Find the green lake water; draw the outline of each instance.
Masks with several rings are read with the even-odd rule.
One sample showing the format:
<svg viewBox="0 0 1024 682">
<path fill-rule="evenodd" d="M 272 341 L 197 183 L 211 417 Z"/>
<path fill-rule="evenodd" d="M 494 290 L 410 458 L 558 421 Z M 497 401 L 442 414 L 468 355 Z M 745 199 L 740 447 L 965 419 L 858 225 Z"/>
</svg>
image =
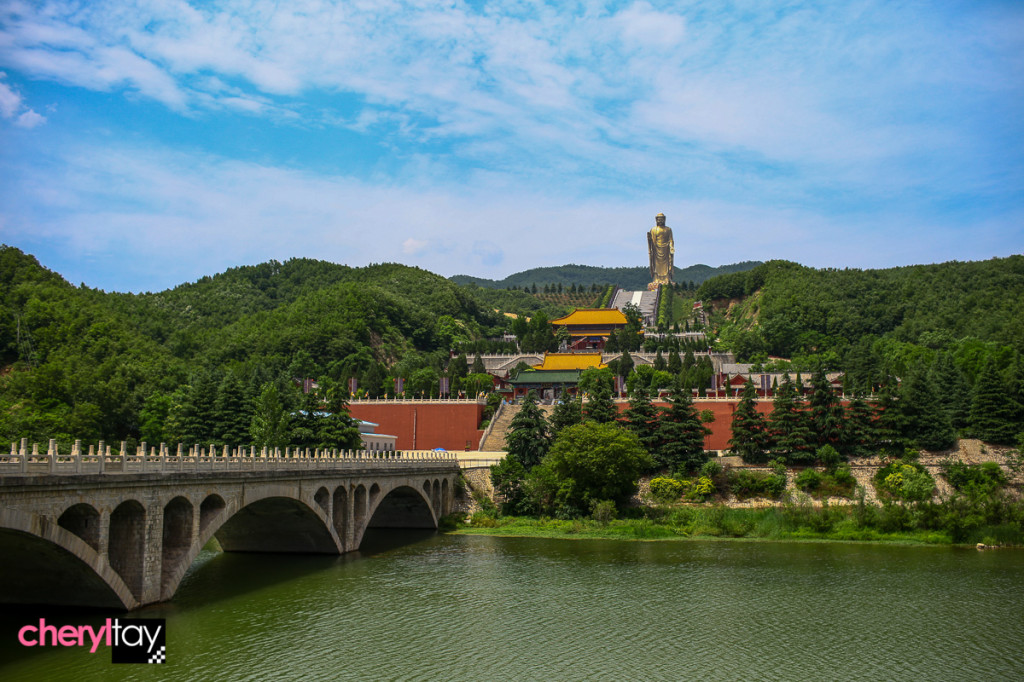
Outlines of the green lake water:
<svg viewBox="0 0 1024 682">
<path fill-rule="evenodd" d="M 367 551 L 342 557 L 324 557 L 203 553 L 171 603 L 145 609 L 128 616 L 168 619 L 168 652 L 165 666 L 112 665 L 106 647 L 92 656 L 82 649 L 28 649 L 16 644 L 17 627 L 43 616 L 56 625 L 96 623 L 113 614 L 52 609 L 8 609 L 0 618 L 0 680 L 180 679 L 185 680 L 343 679 L 478 680 L 1024 680 L 1024 551 L 823 543 L 577 541 L 421 534 L 415 538 L 391 532 L 371 539 Z"/>
</svg>

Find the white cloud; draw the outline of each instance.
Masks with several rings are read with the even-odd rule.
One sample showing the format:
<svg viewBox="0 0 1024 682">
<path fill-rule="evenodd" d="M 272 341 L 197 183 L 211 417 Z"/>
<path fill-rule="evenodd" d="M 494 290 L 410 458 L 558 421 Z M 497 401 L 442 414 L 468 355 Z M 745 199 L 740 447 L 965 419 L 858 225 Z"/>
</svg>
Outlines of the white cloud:
<svg viewBox="0 0 1024 682">
<path fill-rule="evenodd" d="M 19 115 L 15 121 L 15 125 L 23 128 L 30 129 L 45 123 L 46 118 L 32 110 L 27 110 Z"/>
<path fill-rule="evenodd" d="M 1024 234 L 1005 229 L 1014 217 L 970 223 L 976 250 L 964 249 L 958 218 L 927 222 L 907 213 L 880 222 L 875 215 L 835 216 L 798 208 L 776 208 L 731 201 L 681 199 L 670 194 L 624 199 L 578 199 L 502 182 L 483 181 L 459 188 L 402 184 L 380 185 L 340 175 L 316 175 L 297 170 L 159 150 L 112 146 L 69 151 L 57 168 L 19 168 L 11 185 L 0 193 L 0 221 L 5 242 L 17 245 L 45 244 L 82 268 L 90 262 L 96 270 L 61 272 L 70 279 L 109 289 L 156 290 L 241 264 L 308 256 L 355 265 L 396 260 L 446 275 L 462 273 L 497 278 L 524 268 L 573 262 L 612 266 L 642 266 L 647 260 L 645 235 L 657 210 L 665 213 L 675 234 L 678 265 L 705 263 L 715 265 L 751 259 L 787 258 L 814 265 L 875 267 L 950 258 L 989 257 L 995 244 L 1018 252 L 1024 245 Z"/>
<path fill-rule="evenodd" d="M 31 129 L 47 121 L 45 117 L 24 106 L 23 99 L 21 95 L 3 81 L 7 74 L 0 71 L 0 118 L 12 120 L 16 126 Z"/>
<path fill-rule="evenodd" d="M 429 245 L 429 242 L 424 240 L 409 237 L 402 242 L 402 253 L 406 255 L 417 255 L 426 250 Z"/>
</svg>

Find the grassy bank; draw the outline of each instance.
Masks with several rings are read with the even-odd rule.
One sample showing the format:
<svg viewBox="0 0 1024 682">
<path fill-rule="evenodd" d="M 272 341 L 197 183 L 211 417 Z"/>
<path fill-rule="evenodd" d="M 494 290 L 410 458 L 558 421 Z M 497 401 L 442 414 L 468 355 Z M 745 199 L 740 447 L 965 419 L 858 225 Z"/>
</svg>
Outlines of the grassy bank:
<svg viewBox="0 0 1024 682">
<path fill-rule="evenodd" d="M 590 519 L 561 520 L 548 518 L 475 516 L 469 524 L 461 523 L 452 531 L 459 534 L 576 539 L 659 540 L 683 540 L 693 538 L 733 538 L 790 541 L 880 542 L 943 545 L 984 543 L 989 544 L 1022 544 L 1020 527 L 990 527 L 957 537 L 943 528 L 922 528 L 908 519 L 906 509 L 890 510 L 868 507 L 869 511 L 856 507 L 812 508 L 796 505 L 762 508 L 731 508 L 719 505 L 666 508 L 647 508 L 636 511 L 638 517 L 613 520 L 604 523 Z"/>
</svg>

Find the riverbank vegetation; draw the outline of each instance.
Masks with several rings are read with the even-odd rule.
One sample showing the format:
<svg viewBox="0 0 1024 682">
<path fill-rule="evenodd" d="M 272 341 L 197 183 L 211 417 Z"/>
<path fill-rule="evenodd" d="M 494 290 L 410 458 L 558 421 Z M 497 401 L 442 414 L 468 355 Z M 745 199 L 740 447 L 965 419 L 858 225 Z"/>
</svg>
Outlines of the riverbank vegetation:
<svg viewBox="0 0 1024 682">
<path fill-rule="evenodd" d="M 984 544 L 988 546 L 1024 546 L 1024 503 L 1005 495 L 983 498 L 956 495 L 943 501 L 906 504 L 888 501 L 878 505 L 865 502 L 863 496 L 851 505 L 815 505 L 807 496 L 769 507 L 739 508 L 719 504 L 654 505 L 623 510 L 619 518 L 609 518 L 607 513 L 574 518 L 502 516 L 494 508 L 479 511 L 470 518 L 451 525 L 454 533 L 569 538 L 652 540 L 679 540 L 691 538 L 721 538 L 775 540 L 812 540 L 946 544 Z"/>
</svg>

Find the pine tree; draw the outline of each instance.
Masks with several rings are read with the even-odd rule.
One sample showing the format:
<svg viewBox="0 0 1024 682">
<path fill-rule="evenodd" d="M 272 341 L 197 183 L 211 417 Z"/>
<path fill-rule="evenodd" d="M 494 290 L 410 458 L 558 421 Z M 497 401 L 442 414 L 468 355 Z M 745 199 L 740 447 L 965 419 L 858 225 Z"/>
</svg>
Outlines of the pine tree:
<svg viewBox="0 0 1024 682">
<path fill-rule="evenodd" d="M 954 428 L 959 429 L 965 427 L 968 423 L 972 397 L 968 383 L 964 375 L 954 362 L 950 353 L 944 352 L 938 354 L 930 370 L 932 381 L 936 387 L 942 404 Z"/>
<path fill-rule="evenodd" d="M 474 359 L 472 366 L 471 372 L 475 374 L 481 374 L 486 373 L 485 367 L 481 357 L 479 353 L 477 353 Z"/>
<path fill-rule="evenodd" d="M 690 390 L 684 388 L 677 380 L 673 385 L 669 408 L 662 415 L 659 423 L 658 434 L 660 445 L 655 457 L 659 462 L 673 470 L 679 472 L 696 470 L 708 459 L 704 447 L 704 436 L 711 432 L 701 423 L 699 415 L 694 407 Z"/>
<path fill-rule="evenodd" d="M 875 406 L 876 418 L 876 425 L 875 434 L 877 439 L 876 446 L 879 451 L 892 455 L 897 455 L 903 452 L 904 444 L 904 425 L 900 403 L 899 391 L 893 387 L 895 379 L 889 376 L 878 393 L 878 399 Z"/>
<path fill-rule="evenodd" d="M 952 446 L 956 439 L 949 416 L 940 402 L 937 391 L 926 369 L 920 365 L 910 369 L 907 376 L 900 389 L 900 409 L 903 422 L 904 437 L 914 446 L 931 450 L 942 450 Z"/>
<path fill-rule="evenodd" d="M 316 421 L 317 426 L 316 447 L 325 448 L 336 448 L 342 450 L 354 450 L 363 449 L 357 421 L 350 416 L 347 397 L 347 388 L 343 383 L 324 379 L 319 391 L 323 412 Z"/>
<path fill-rule="evenodd" d="M 583 420 L 601 423 L 607 423 L 616 421 L 617 412 L 612 399 L 612 386 L 609 376 L 608 380 L 600 380 L 590 394 L 586 403 L 582 408 Z"/>
<path fill-rule="evenodd" d="M 619 360 L 619 376 L 626 377 L 632 372 L 635 366 L 635 363 L 628 350 L 624 349 Z"/>
<path fill-rule="evenodd" d="M 455 382 L 464 378 L 469 374 L 469 367 L 468 360 L 465 353 L 460 353 L 457 357 L 451 360 L 448 369 L 448 376 Z"/>
<path fill-rule="evenodd" d="M 757 392 L 749 376 L 743 389 L 741 398 L 733 415 L 732 428 L 732 435 L 729 444 L 733 452 L 743 458 L 745 462 L 758 463 L 767 461 L 767 425 L 762 415 L 756 410 Z"/>
<path fill-rule="evenodd" d="M 669 354 L 667 365 L 667 371 L 674 377 L 678 377 L 678 376 L 682 370 L 683 365 L 678 352 L 673 352 Z"/>
<path fill-rule="evenodd" d="M 530 391 L 523 400 L 517 413 L 512 420 L 509 431 L 506 436 L 507 456 L 516 459 L 527 472 L 538 464 L 546 454 L 551 444 L 551 439 L 548 433 L 548 425 L 547 420 L 537 404 L 537 397 L 535 391 Z"/>
<path fill-rule="evenodd" d="M 254 411 L 250 428 L 251 441 L 258 447 L 265 446 L 272 448 L 286 446 L 290 431 L 289 416 L 276 386 L 272 383 L 265 383 L 254 405 Z"/>
<path fill-rule="evenodd" d="M 1022 427 L 1021 423 L 1017 420 L 1016 407 L 1010 395 L 1009 387 L 1004 384 L 994 362 L 990 359 L 986 361 L 976 381 L 970 408 L 970 431 L 976 437 L 987 442 L 1010 445 L 1015 444 Z"/>
<path fill-rule="evenodd" d="M 693 367 L 696 363 L 695 357 L 692 350 L 688 348 L 683 359 L 682 364 L 683 369 L 688 370 Z"/>
<path fill-rule="evenodd" d="M 653 368 L 657 371 L 665 371 L 668 367 L 667 363 L 662 355 L 660 348 L 656 351 L 656 355 L 653 364 Z"/>
<path fill-rule="evenodd" d="M 582 419 L 582 413 L 580 399 L 576 396 L 570 396 L 563 394 L 562 398 L 556 405 L 550 417 L 550 430 L 552 438 L 556 437 L 560 431 L 570 426 L 581 423 Z"/>
<path fill-rule="evenodd" d="M 249 428 L 252 418 L 252 408 L 249 400 L 246 396 L 241 382 L 235 373 L 228 371 L 218 386 L 217 394 L 214 404 L 213 423 L 213 431 L 217 442 L 236 446 L 248 444 L 249 440 Z"/>
<path fill-rule="evenodd" d="M 872 409 L 865 399 L 862 391 L 856 390 L 846 410 L 846 420 L 843 430 L 843 437 L 841 453 L 848 457 L 861 457 L 868 456 L 872 453 L 871 449 L 878 440 L 875 431 L 874 414 Z"/>
<path fill-rule="evenodd" d="M 630 399 L 630 406 L 624 413 L 624 418 L 623 422 L 626 428 L 636 434 L 642 446 L 658 460 L 656 453 L 658 448 L 659 440 L 658 431 L 660 410 L 652 404 L 648 390 L 641 386 L 635 389 Z M 665 462 L 658 461 L 658 465 L 665 465 Z"/>
<path fill-rule="evenodd" d="M 181 407 L 182 418 L 181 419 L 182 435 L 187 443 L 204 443 L 216 437 L 213 417 L 217 384 L 209 372 L 200 369 L 192 378 L 185 393 L 185 399 Z"/>
<path fill-rule="evenodd" d="M 808 426 L 808 421 L 802 413 L 796 387 L 786 372 L 773 400 L 773 409 L 769 417 L 769 429 L 773 443 L 771 450 L 788 462 L 807 462 L 813 460 L 812 444 L 814 440 L 813 435 Z"/>
<path fill-rule="evenodd" d="M 828 381 L 823 368 L 819 368 L 812 377 L 809 414 L 812 433 L 816 436 L 816 443 L 817 447 L 829 445 L 839 450 L 841 446 L 842 430 L 844 419 L 842 405 L 836 398 Z"/>
</svg>

